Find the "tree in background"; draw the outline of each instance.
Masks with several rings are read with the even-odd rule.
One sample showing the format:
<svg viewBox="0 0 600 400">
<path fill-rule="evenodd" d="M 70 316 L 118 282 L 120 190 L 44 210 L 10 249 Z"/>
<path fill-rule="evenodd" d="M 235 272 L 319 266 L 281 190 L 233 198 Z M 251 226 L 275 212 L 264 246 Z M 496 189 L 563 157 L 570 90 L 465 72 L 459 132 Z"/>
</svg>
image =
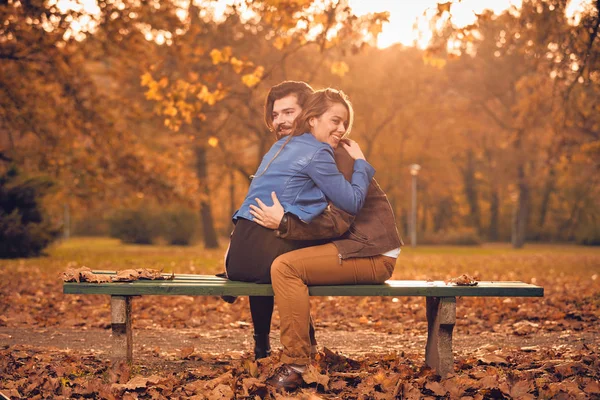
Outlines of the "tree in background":
<svg viewBox="0 0 600 400">
<path fill-rule="evenodd" d="M 53 185 L 47 178 L 23 178 L 15 167 L 10 167 L 6 173 L 0 176 L 0 258 L 13 258 L 39 256 L 50 243 L 58 237 L 59 230 L 44 211 L 42 205 L 43 197 Z"/>
<path fill-rule="evenodd" d="M 263 123 L 262 106 L 269 87 L 285 79 L 306 80 L 316 88 L 335 86 L 349 93 L 357 111 L 353 134 L 367 154 L 403 228 L 410 208 L 410 163 L 424 166 L 419 178 L 419 237 L 467 232 L 492 240 L 513 240 L 517 248 L 527 240 L 576 240 L 593 244 L 600 220 L 599 141 L 598 1 L 582 13 L 577 25 L 564 18 L 566 0 L 530 0 L 500 15 L 484 12 L 471 27 L 457 28 L 449 18 L 426 50 L 399 45 L 377 50 L 373 41 L 387 17 L 386 13 L 357 17 L 344 1 L 274 0 L 236 2 L 221 16 L 214 13 L 213 1 L 143 3 L 99 1 L 95 11 L 10 1 L 0 4 L 0 42 L 0 170 L 6 172 L 11 161 L 30 176 L 49 175 L 57 187 L 48 197 L 49 213 L 58 217 L 66 204 L 76 218 L 155 203 L 161 206 L 193 206 L 201 217 L 206 248 L 217 245 L 217 235 L 230 233 L 230 216 L 241 201 L 249 183 L 249 177 L 274 139 Z M 452 2 L 438 5 L 441 19 L 451 16 Z"/>
</svg>

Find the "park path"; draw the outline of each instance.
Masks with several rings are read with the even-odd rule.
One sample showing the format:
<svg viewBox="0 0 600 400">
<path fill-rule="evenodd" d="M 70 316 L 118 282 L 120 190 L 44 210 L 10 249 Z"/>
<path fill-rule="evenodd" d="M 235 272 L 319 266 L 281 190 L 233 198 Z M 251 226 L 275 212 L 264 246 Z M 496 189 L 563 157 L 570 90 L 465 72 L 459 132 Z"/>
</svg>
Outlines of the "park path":
<svg viewBox="0 0 600 400">
<path fill-rule="evenodd" d="M 174 329 L 134 329 L 134 357 L 139 360 L 161 356 L 168 357 L 181 355 L 182 350 L 193 348 L 195 352 L 214 355 L 227 354 L 235 358 L 252 349 L 250 328 L 246 327 L 226 330 Z M 483 333 L 470 336 L 459 332 L 454 335 L 454 352 L 458 357 L 479 352 L 483 349 L 498 351 L 511 351 L 519 349 L 534 351 L 538 348 L 575 348 L 585 346 L 600 349 L 600 338 L 591 333 L 579 332 L 575 335 L 569 332 L 551 332 L 525 336 L 509 335 L 497 333 Z M 61 328 L 22 328 L 0 327 L 0 346 L 28 345 L 33 347 L 82 352 L 92 352 L 99 355 L 110 354 L 112 346 L 110 330 L 94 328 L 73 329 Z M 325 346 L 331 350 L 352 357 L 368 354 L 386 354 L 392 352 L 424 355 L 426 335 L 403 334 L 399 335 L 366 330 L 351 331 L 320 329 L 317 336 L 320 346 Z M 276 349 L 280 347 L 278 332 L 274 331 L 271 335 L 272 346 Z"/>
</svg>

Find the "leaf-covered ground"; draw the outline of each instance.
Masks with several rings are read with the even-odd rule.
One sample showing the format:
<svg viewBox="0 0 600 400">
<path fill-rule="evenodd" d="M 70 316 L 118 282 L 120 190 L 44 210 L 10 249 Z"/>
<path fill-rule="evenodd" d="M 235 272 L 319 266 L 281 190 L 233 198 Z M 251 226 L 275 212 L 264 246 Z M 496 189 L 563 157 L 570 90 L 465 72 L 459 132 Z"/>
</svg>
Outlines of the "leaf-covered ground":
<svg viewBox="0 0 600 400">
<path fill-rule="evenodd" d="M 277 355 L 255 364 L 249 356 L 251 331 L 247 301 L 240 299 L 233 306 L 213 297 L 151 296 L 134 299 L 135 363 L 130 367 L 110 363 L 110 312 L 108 296 L 63 295 L 60 273 L 70 267 L 87 266 L 94 269 L 154 268 L 177 273 L 214 273 L 222 270 L 222 250 L 207 251 L 199 247 L 126 246 L 107 239 L 74 239 L 54 247 L 44 259 L 0 260 L 0 393 L 13 398 L 181 398 L 208 399 L 297 397 L 304 398 L 386 399 L 402 398 L 600 398 L 600 330 L 598 321 L 600 304 L 600 249 L 569 246 L 531 245 L 517 252 L 504 245 L 487 245 L 477 248 L 447 248 L 437 247 L 405 248 L 397 263 L 394 279 L 449 279 L 464 273 L 486 280 L 519 280 L 544 286 L 545 298 L 458 298 L 455 334 L 455 372 L 442 381 L 424 366 L 424 342 L 427 329 L 423 298 L 313 298 L 312 303 L 321 348 L 304 388 L 288 395 L 275 393 L 263 383 L 277 365 Z M 278 316 L 274 313 L 273 338 L 277 338 Z"/>
</svg>

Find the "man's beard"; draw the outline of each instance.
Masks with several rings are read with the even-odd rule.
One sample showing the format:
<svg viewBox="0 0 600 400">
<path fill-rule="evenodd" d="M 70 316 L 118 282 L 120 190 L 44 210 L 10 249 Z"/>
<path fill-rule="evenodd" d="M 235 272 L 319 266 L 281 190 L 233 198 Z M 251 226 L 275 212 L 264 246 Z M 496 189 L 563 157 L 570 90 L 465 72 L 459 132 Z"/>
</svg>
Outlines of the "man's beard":
<svg viewBox="0 0 600 400">
<path fill-rule="evenodd" d="M 279 137 L 280 136 L 282 135 L 282 131 L 287 130 L 291 130 L 291 125 L 284 125 L 282 124 L 277 127 L 276 133 Z"/>
</svg>

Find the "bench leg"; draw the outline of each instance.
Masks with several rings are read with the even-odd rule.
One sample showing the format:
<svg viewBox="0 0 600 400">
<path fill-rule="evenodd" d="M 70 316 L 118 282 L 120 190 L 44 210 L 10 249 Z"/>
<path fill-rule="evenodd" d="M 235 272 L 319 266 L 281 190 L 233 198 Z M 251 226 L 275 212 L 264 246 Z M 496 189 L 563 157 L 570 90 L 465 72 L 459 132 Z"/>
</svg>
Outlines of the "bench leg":
<svg viewBox="0 0 600 400">
<path fill-rule="evenodd" d="M 132 296 L 119 296 L 113 295 L 111 298 L 111 316 L 113 343 L 113 347 L 112 358 L 119 362 L 125 360 L 129 363 L 132 363 L 132 349 L 133 345 L 131 312 L 132 306 Z"/>
<path fill-rule="evenodd" d="M 456 320 L 456 297 L 426 297 L 426 309 L 428 325 L 428 335 L 426 349 L 426 364 L 435 370 L 440 376 L 444 377 L 449 373 L 453 372 L 452 335 Z"/>
</svg>

